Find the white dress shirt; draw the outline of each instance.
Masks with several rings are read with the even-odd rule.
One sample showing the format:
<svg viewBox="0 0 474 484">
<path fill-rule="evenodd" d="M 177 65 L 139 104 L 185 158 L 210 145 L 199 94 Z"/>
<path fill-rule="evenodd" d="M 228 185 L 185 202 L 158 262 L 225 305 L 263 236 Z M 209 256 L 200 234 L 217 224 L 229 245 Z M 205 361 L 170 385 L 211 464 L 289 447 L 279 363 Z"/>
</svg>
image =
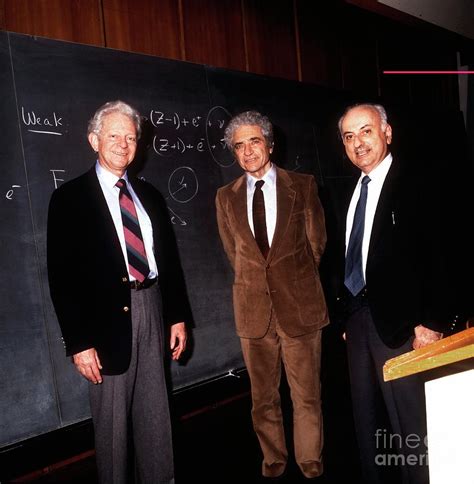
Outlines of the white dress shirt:
<svg viewBox="0 0 474 484">
<path fill-rule="evenodd" d="M 265 205 L 266 224 L 269 247 L 271 247 L 276 225 L 277 209 L 277 204 L 276 181 L 277 176 L 275 167 L 273 164 L 269 170 L 261 179 L 265 182 L 262 187 Z M 255 190 L 255 184 L 259 179 L 247 174 L 247 210 L 249 225 L 254 236 L 255 236 L 254 230 L 252 206 L 253 202 L 253 197 Z"/>
<path fill-rule="evenodd" d="M 370 181 L 367 186 L 368 190 L 364 226 L 364 230 L 362 246 L 362 262 L 364 279 L 365 279 L 366 267 L 370 240 L 375 213 L 382 188 L 387 174 L 392 164 L 392 156 L 390 153 L 368 174 Z M 361 186 L 361 180 L 366 174 L 362 172 L 353 193 L 347 214 L 346 223 L 346 232 L 345 236 L 346 244 L 346 254 L 353 222 L 356 206 L 360 196 Z"/>
<path fill-rule="evenodd" d="M 114 174 L 104 168 L 97 162 L 95 167 L 97 176 L 114 223 L 121 246 L 125 262 L 128 270 L 128 260 L 126 246 L 119 200 L 120 189 L 115 186 L 119 178 Z M 135 205 L 150 270 L 149 278 L 157 277 L 158 271 L 153 250 L 153 231 L 151 221 L 144 208 L 137 196 L 128 180 L 128 176 L 126 172 L 123 177 Z M 136 279 L 129 274 L 129 279 L 132 281 Z"/>
</svg>

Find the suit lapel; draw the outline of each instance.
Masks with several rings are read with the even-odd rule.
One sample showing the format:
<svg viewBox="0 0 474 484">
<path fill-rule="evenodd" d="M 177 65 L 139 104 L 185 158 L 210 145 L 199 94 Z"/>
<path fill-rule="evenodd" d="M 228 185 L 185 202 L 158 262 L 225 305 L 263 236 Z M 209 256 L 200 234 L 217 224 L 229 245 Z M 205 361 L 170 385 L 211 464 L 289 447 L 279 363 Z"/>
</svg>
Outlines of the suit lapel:
<svg viewBox="0 0 474 484">
<path fill-rule="evenodd" d="M 276 167 L 277 173 L 276 183 L 277 197 L 277 217 L 275 231 L 267 261 L 272 259 L 285 235 L 290 222 L 296 195 L 295 190 L 291 187 L 292 181 L 286 171 Z M 232 205 L 235 217 L 236 227 L 236 232 L 240 234 L 245 243 L 252 247 L 259 258 L 263 261 L 265 261 L 257 244 L 249 225 L 247 211 L 247 191 L 246 176 L 242 175 L 236 182 L 232 190 L 233 197 L 230 201 Z"/>
<path fill-rule="evenodd" d="M 276 179 L 277 201 L 277 217 L 275 231 L 267 260 L 271 260 L 277 250 L 279 245 L 283 239 L 289 225 L 296 196 L 295 190 L 291 187 L 292 181 L 287 172 L 277 167 L 276 166 L 277 175 Z"/>
<path fill-rule="evenodd" d="M 265 260 L 256 242 L 250 227 L 248 219 L 247 204 L 247 184 L 246 175 L 242 175 L 235 183 L 232 189 L 232 197 L 230 201 L 234 212 L 234 217 L 236 225 L 236 233 L 239 233 L 245 243 L 252 247 L 257 256 L 263 260 Z"/>
<path fill-rule="evenodd" d="M 398 177 L 398 165 L 393 160 L 384 182 L 377 205 L 376 212 L 375 212 L 368 252 L 368 261 L 370 260 L 371 256 L 375 251 L 379 242 L 387 222 L 391 220 L 390 211 L 393 210 L 393 193 Z"/>
<path fill-rule="evenodd" d="M 105 240 L 109 240 L 112 248 L 111 253 L 116 258 L 116 264 L 122 264 L 126 271 L 126 267 L 121 246 L 113 220 L 95 170 L 95 166 L 87 173 L 87 178 L 88 188 L 86 189 L 86 193 L 90 193 L 92 205 L 90 212 L 90 216 L 96 220 L 95 226 Z"/>
</svg>

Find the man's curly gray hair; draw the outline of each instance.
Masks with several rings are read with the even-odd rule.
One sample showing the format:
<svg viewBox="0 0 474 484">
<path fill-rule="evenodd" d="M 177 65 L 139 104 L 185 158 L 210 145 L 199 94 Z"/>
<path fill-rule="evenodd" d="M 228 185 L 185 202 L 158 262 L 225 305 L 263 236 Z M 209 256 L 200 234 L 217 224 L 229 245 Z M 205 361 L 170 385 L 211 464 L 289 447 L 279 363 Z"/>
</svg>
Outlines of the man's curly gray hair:
<svg viewBox="0 0 474 484">
<path fill-rule="evenodd" d="M 226 145 L 230 151 L 233 151 L 232 141 L 236 130 L 242 126 L 246 126 L 251 125 L 260 127 L 267 144 L 269 147 L 273 146 L 273 128 L 271 122 L 267 117 L 256 111 L 247 111 L 237 115 L 232 118 L 225 129 L 224 138 Z"/>
</svg>

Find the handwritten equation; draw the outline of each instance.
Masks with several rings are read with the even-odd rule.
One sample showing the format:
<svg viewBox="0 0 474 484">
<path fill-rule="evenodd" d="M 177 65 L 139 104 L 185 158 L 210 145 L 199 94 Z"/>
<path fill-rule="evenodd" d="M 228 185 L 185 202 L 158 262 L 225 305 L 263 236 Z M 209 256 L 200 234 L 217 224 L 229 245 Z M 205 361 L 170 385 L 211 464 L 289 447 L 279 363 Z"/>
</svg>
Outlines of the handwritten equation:
<svg viewBox="0 0 474 484">
<path fill-rule="evenodd" d="M 160 157 L 168 157 L 177 162 L 168 176 L 166 200 L 172 223 L 182 226 L 189 224 L 182 214 L 180 206 L 191 202 L 199 194 L 199 180 L 195 171 L 188 162 L 184 163 L 178 161 L 182 156 L 192 154 L 202 154 L 224 169 L 231 166 L 236 162 L 233 156 L 226 146 L 224 140 L 224 131 L 231 117 L 230 111 L 221 106 L 213 106 L 206 114 L 200 113 L 184 114 L 178 111 L 170 112 L 161 109 L 155 108 L 149 110 L 149 121 L 153 130 L 150 148 Z M 35 135 L 47 135 L 60 136 L 66 132 L 65 128 L 67 124 L 57 110 L 43 113 L 38 110 L 27 109 L 21 105 L 21 121 L 28 131 Z M 68 178 L 66 170 L 58 167 L 49 169 L 52 185 L 56 189 Z M 5 199 L 11 201 L 22 187 L 20 184 L 12 184 L 5 192 Z M 294 167 L 288 167 L 295 171 L 301 169 L 299 154 L 294 161 Z"/>
<path fill-rule="evenodd" d="M 150 122 L 154 127 L 158 127 L 164 125 L 168 123 L 172 124 L 175 129 L 178 130 L 182 127 L 192 126 L 196 128 L 200 126 L 201 120 L 201 116 L 192 117 L 186 116 L 181 116 L 177 113 L 167 114 L 161 111 L 155 110 L 150 110 Z"/>
<path fill-rule="evenodd" d="M 205 142 L 204 138 L 200 138 L 197 143 L 186 143 L 182 138 L 178 136 L 175 138 L 170 140 L 169 138 L 159 138 L 159 140 L 157 136 L 154 136 L 153 141 L 153 148 L 156 153 L 161 156 L 169 156 L 175 152 L 183 154 L 188 150 L 192 150 L 194 149 L 199 152 L 205 152 Z"/>
<path fill-rule="evenodd" d="M 227 148 L 224 141 L 224 130 L 232 115 L 223 106 L 213 106 L 205 116 L 198 114 L 192 115 L 175 112 L 167 112 L 157 109 L 151 109 L 149 113 L 149 119 L 155 131 L 153 138 L 152 145 L 154 152 L 162 157 L 168 157 L 182 155 L 190 151 L 201 153 L 206 152 L 210 153 L 213 160 L 220 166 L 225 167 L 233 165 L 235 161 L 232 155 Z"/>
<path fill-rule="evenodd" d="M 221 106 L 213 106 L 206 115 L 198 114 L 192 115 L 175 112 L 167 112 L 154 108 L 149 111 L 149 120 L 155 131 L 152 143 L 153 152 L 162 157 L 167 157 L 183 155 L 190 151 L 200 153 L 209 152 L 212 158 L 219 166 L 224 167 L 232 166 L 235 161 L 232 155 L 227 148 L 224 141 L 224 130 L 231 116 L 228 110 Z M 55 111 L 43 113 L 21 106 L 21 122 L 31 134 L 62 136 L 65 129 L 65 123 L 62 116 Z"/>
</svg>

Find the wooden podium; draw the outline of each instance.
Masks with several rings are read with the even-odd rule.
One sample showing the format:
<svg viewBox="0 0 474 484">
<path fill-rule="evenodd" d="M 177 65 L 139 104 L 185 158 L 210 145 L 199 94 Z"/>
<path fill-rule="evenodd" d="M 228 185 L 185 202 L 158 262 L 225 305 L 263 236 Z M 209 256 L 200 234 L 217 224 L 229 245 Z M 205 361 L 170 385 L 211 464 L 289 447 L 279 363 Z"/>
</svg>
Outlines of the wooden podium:
<svg viewBox="0 0 474 484">
<path fill-rule="evenodd" d="M 474 357 L 474 327 L 443 339 L 426 347 L 406 353 L 386 362 L 383 369 L 385 382 L 387 381 L 462 361 L 463 371 L 455 368 L 451 371 L 447 368 L 447 376 L 436 378 L 425 383 L 430 484 L 474 484 L 474 419 L 472 415 L 474 407 L 474 360 L 468 360 Z"/>
</svg>

